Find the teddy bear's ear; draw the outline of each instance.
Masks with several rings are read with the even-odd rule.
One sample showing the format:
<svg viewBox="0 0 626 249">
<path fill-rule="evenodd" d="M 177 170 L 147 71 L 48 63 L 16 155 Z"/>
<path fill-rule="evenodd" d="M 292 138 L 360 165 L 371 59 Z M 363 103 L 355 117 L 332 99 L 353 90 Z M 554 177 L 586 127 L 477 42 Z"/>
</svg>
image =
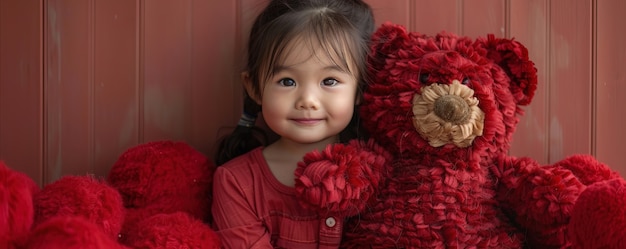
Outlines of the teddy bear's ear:
<svg viewBox="0 0 626 249">
<path fill-rule="evenodd" d="M 497 38 L 492 34 L 488 34 L 487 39 L 477 39 L 476 44 L 480 47 L 486 49 L 486 56 L 502 68 L 511 80 L 510 85 L 510 89 L 518 105 L 526 105 L 530 103 L 537 87 L 537 70 L 528 55 L 528 51 L 526 47 L 513 39 Z"/>
<path fill-rule="evenodd" d="M 369 58 L 369 62 L 371 69 L 379 70 L 383 67 L 388 56 L 396 53 L 400 49 L 401 49 L 404 43 L 409 40 L 408 33 L 405 27 L 401 25 L 389 22 L 385 22 L 378 28 L 372 36 L 371 45 L 371 53 Z"/>
</svg>

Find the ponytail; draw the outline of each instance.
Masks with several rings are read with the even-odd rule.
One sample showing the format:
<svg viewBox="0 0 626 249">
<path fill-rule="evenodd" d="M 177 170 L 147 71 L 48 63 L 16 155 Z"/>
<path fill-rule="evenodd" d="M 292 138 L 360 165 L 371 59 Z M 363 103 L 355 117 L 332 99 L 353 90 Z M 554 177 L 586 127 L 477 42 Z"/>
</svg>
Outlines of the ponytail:
<svg viewBox="0 0 626 249">
<path fill-rule="evenodd" d="M 264 130 L 254 125 L 258 114 L 261 110 L 261 106 L 256 103 L 246 94 L 244 97 L 244 109 L 237 126 L 231 134 L 223 137 L 219 143 L 218 149 L 215 158 L 215 163 L 219 166 L 238 156 L 246 153 L 257 147 L 266 145 L 268 142 L 268 137 Z"/>
</svg>

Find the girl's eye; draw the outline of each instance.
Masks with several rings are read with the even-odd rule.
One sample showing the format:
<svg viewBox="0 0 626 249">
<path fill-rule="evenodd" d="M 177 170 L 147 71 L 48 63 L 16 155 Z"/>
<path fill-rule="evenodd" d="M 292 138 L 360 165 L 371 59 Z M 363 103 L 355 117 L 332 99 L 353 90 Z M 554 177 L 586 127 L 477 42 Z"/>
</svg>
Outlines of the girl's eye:
<svg viewBox="0 0 626 249">
<path fill-rule="evenodd" d="M 278 83 L 283 86 L 295 86 L 296 84 L 295 80 L 289 78 L 285 78 L 280 80 L 279 81 Z"/>
<path fill-rule="evenodd" d="M 325 86 L 334 86 L 338 84 L 339 82 L 339 81 L 335 79 L 330 78 L 328 79 L 324 79 L 322 83 Z"/>
<path fill-rule="evenodd" d="M 470 83 L 470 79 L 468 78 L 464 78 L 462 82 L 463 85 L 469 85 Z"/>
<path fill-rule="evenodd" d="M 421 75 L 420 73 L 419 80 L 422 84 L 427 84 L 429 79 L 429 74 L 427 73 L 422 73 Z"/>
</svg>

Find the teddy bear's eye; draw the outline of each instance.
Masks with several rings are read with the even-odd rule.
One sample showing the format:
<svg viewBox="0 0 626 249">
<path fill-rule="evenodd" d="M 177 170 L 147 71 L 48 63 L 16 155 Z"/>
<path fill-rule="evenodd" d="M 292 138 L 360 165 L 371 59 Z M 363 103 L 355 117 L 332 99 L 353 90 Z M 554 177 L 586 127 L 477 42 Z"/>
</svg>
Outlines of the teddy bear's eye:
<svg viewBox="0 0 626 249">
<path fill-rule="evenodd" d="M 421 74 L 420 73 L 419 79 L 421 83 L 426 84 L 428 83 L 429 78 L 429 74 L 425 73 Z"/>
<path fill-rule="evenodd" d="M 465 78 L 462 80 L 462 84 L 465 85 L 469 85 L 470 83 L 470 79 L 469 78 Z"/>
</svg>

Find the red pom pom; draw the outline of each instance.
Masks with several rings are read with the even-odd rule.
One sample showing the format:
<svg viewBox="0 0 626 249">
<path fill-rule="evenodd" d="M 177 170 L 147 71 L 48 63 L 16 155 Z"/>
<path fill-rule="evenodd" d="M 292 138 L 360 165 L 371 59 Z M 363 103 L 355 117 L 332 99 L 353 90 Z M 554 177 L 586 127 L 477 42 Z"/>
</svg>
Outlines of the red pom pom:
<svg viewBox="0 0 626 249">
<path fill-rule="evenodd" d="M 33 222 L 34 214 L 33 201 L 32 203 L 33 193 L 38 191 L 38 188 L 34 181 L 24 174 L 10 169 L 4 162 L 0 161 L 0 248 L 13 248 L 14 245 L 23 242 L 28 233 Z"/>
<path fill-rule="evenodd" d="M 162 141 L 155 141 L 136 146 L 124 152 L 111 168 L 108 177 L 108 182 L 120 192 L 127 208 L 143 208 L 148 207 L 160 209 L 160 213 L 170 213 L 180 211 L 187 212 L 195 218 L 209 222 L 211 201 L 212 181 L 214 166 L 208 158 L 184 142 Z"/>
<path fill-rule="evenodd" d="M 130 234 L 137 234 L 135 230 L 139 229 L 138 224 L 142 221 L 154 215 L 159 213 L 159 210 L 155 210 L 148 208 L 144 208 L 138 209 L 130 208 L 126 209 L 124 222 L 121 230 L 120 235 L 119 242 L 125 245 L 129 245 L 129 244 L 132 239 Z"/>
<path fill-rule="evenodd" d="M 158 249 L 181 248 L 206 249 L 216 249 L 220 247 L 219 239 L 217 235 L 209 226 L 198 220 L 183 212 L 178 212 L 167 214 L 157 214 L 138 223 L 136 229 L 132 230 L 126 244 L 135 249 Z"/>
<path fill-rule="evenodd" d="M 59 216 L 49 219 L 35 227 L 24 249 L 120 249 L 127 248 L 118 243 L 107 234 L 104 233 L 99 226 L 81 217 L 76 216 L 72 217 L 68 216 L 63 217 Z"/>
<path fill-rule="evenodd" d="M 116 239 L 118 236 L 122 226 L 124 217 L 124 209 L 121 196 L 115 189 L 108 185 L 102 180 L 97 179 L 91 176 L 65 176 L 58 180 L 43 187 L 41 191 L 34 196 L 34 204 L 36 212 L 34 224 L 37 225 L 44 222 L 49 219 L 55 217 L 79 216 L 99 226 L 101 230 L 111 238 Z"/>
</svg>

